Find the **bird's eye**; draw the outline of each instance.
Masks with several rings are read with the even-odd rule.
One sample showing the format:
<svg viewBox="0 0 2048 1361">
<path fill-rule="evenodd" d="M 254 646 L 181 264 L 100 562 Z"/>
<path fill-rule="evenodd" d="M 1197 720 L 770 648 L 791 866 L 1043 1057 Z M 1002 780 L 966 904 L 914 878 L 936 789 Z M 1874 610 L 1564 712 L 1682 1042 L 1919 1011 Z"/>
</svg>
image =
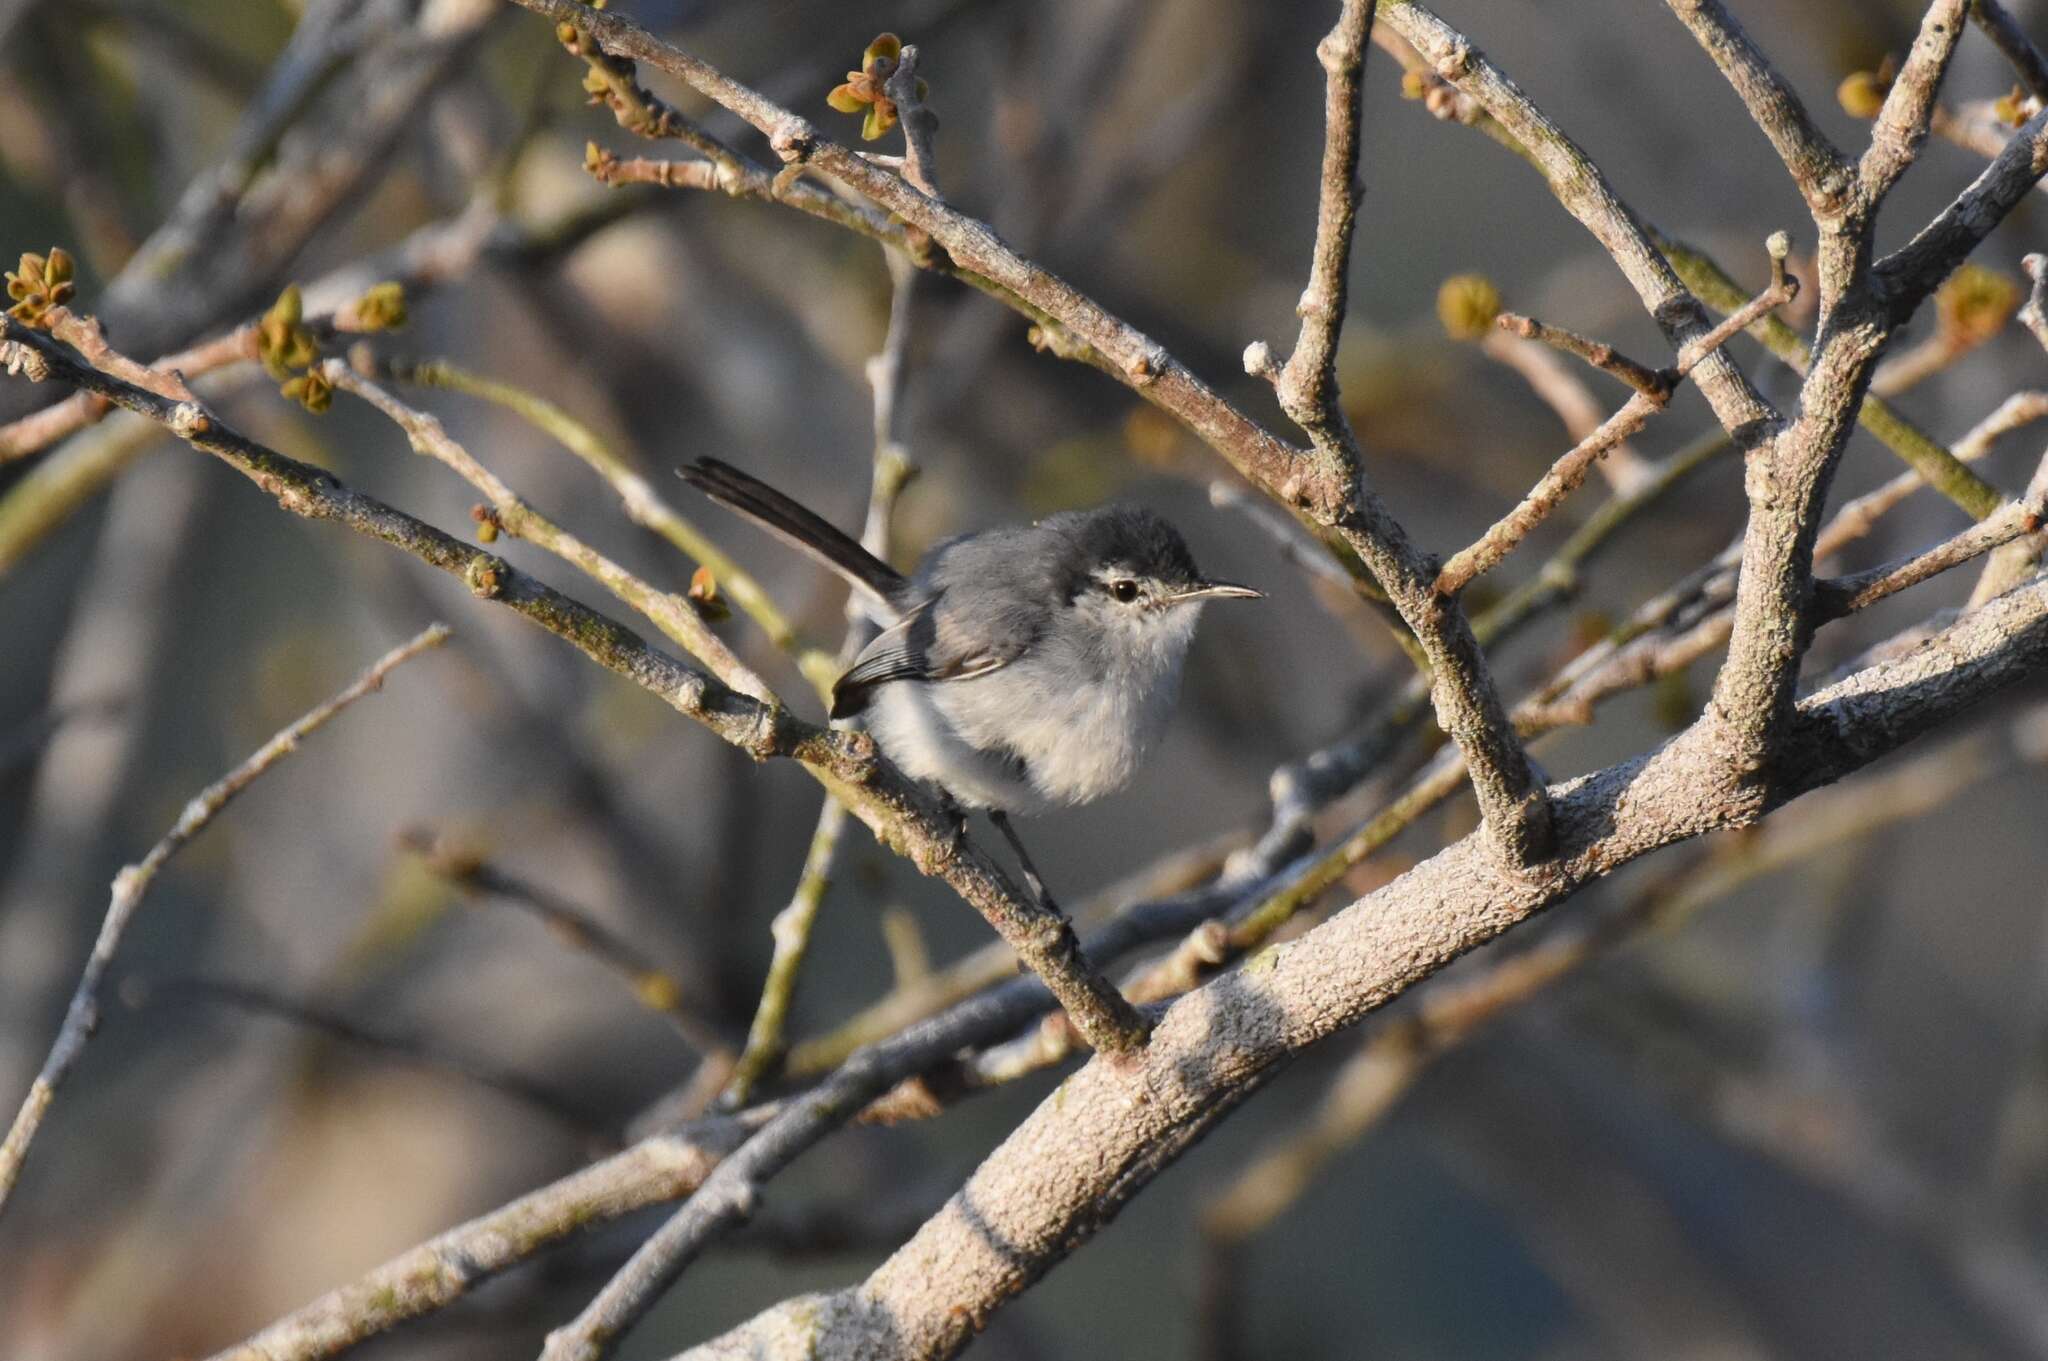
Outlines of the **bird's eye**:
<svg viewBox="0 0 2048 1361">
<path fill-rule="evenodd" d="M 1139 594 L 1139 587 L 1135 581 L 1128 579 L 1117 579 L 1110 584 L 1110 591 L 1114 598 L 1120 602 L 1129 603 L 1135 601 Z"/>
</svg>

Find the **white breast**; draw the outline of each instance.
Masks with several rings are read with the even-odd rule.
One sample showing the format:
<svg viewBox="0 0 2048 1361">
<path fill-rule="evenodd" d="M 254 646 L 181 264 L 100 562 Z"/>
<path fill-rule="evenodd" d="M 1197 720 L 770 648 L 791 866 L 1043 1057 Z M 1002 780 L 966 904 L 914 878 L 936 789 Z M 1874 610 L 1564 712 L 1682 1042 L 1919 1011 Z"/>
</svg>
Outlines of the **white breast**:
<svg viewBox="0 0 2048 1361">
<path fill-rule="evenodd" d="M 1195 624 L 1196 608 L 1184 608 L 1147 620 L 1117 647 L 1063 648 L 1048 640 L 1014 663 L 979 679 L 928 684 L 907 682 L 884 686 L 871 713 L 872 731 L 885 752 L 911 775 L 940 784 L 964 805 L 1027 813 L 1049 806 L 1087 803 L 1123 787 L 1163 733 L 1176 701 L 1181 664 Z"/>
</svg>

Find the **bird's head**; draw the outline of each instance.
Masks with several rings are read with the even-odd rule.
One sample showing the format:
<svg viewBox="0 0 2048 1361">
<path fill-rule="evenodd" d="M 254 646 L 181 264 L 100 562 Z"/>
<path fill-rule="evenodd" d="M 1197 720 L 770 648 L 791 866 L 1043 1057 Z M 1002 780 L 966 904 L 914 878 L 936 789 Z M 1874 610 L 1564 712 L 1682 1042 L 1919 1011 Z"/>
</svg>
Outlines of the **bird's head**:
<svg viewBox="0 0 2048 1361">
<path fill-rule="evenodd" d="M 1214 599 L 1261 599 L 1262 591 L 1209 577 L 1199 571 L 1182 535 L 1164 518 L 1142 507 L 1114 505 L 1095 510 L 1053 516 L 1043 523 L 1066 540 L 1069 560 L 1063 574 L 1069 608 L 1076 618 L 1091 624 L 1105 645 L 1120 643 L 1134 661 L 1179 659 L 1191 638 L 1201 604 Z"/>
</svg>

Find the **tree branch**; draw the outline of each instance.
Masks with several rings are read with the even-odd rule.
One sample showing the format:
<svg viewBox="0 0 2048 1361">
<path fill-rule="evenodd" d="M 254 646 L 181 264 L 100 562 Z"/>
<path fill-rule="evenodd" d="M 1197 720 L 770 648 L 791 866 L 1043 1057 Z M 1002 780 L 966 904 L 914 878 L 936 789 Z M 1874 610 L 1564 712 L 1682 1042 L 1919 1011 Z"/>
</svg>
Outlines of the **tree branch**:
<svg viewBox="0 0 2048 1361">
<path fill-rule="evenodd" d="M 1872 130 L 1871 143 L 1860 160 L 1857 172 L 1865 212 L 1873 212 L 1917 156 L 1926 138 L 1942 80 L 1961 36 L 1972 0 L 1936 0 L 1928 8 L 1915 41 L 1880 110 Z"/>
<path fill-rule="evenodd" d="M 379 689 L 388 673 L 407 661 L 444 643 L 450 632 L 437 623 L 378 660 L 348 686 L 283 729 L 240 764 L 195 796 L 186 806 L 173 826 L 142 860 L 123 869 L 114 881 L 111 901 L 57 1037 L 0 1148 L 0 1212 L 4 1210 L 36 1134 L 58 1090 L 75 1065 L 99 1020 L 99 990 L 116 951 L 158 872 L 180 849 L 206 828 L 225 806 L 311 735 L 359 699 Z"/>
<path fill-rule="evenodd" d="M 0 367 L 20 367 L 32 377 L 50 377 L 96 392 L 164 425 L 185 442 L 233 466 L 288 509 L 309 518 L 330 519 L 396 547 L 463 581 L 474 594 L 500 603 L 570 642 L 593 660 L 633 681 L 757 759 L 792 758 L 844 799 L 885 844 L 900 849 L 923 871 L 945 879 L 1050 983 L 1056 995 L 1088 1014 L 1076 1022 L 1098 1048 L 1115 1053 L 1143 1043 L 1144 1021 L 1083 958 L 1070 924 L 1016 888 L 997 864 L 965 839 L 926 795 L 879 756 L 869 738 L 815 728 L 778 707 L 765 705 L 649 647 L 637 635 L 503 562 L 342 483 L 326 472 L 293 460 L 241 436 L 192 403 L 173 403 L 86 366 L 49 338 L 10 319 L 0 319 Z"/>
<path fill-rule="evenodd" d="M 993 1153 L 947 1206 L 861 1284 L 831 1294 L 797 1297 L 687 1354 L 695 1361 L 741 1358 L 943 1357 L 955 1354 L 996 1310 L 1116 1215 L 1120 1207 L 1292 1056 L 1363 1017 L 1456 958 L 1638 855 L 1748 817 L 1745 804 L 1716 797 L 1714 734 L 1699 724 L 1655 753 L 1571 782 L 1554 803 L 1560 835 L 1559 878 L 1511 876 L 1470 836 L 1316 928 L 1172 1005 L 1137 1062 L 1121 1066 L 1097 1060 L 1071 1077 Z M 2048 663 L 2048 581 L 2004 595 L 1899 660 L 1875 666 L 1801 702 L 1791 738 L 1800 752 L 1799 778 L 1773 790 L 1780 800 L 1838 779 Z"/>
<path fill-rule="evenodd" d="M 1716 64 L 1777 153 L 1816 220 L 1836 216 L 1853 186 L 1851 164 L 1813 122 L 1795 91 L 1772 66 L 1718 0 L 1669 0 L 1670 7 Z"/>
<path fill-rule="evenodd" d="M 1683 350 L 1675 367 L 1657 374 L 1644 369 L 1632 385 L 1638 389 L 1628 402 L 1591 434 L 1556 461 L 1521 503 L 1473 544 L 1452 557 L 1438 575 L 1434 590 L 1445 595 L 1459 594 L 1478 576 L 1494 568 L 1580 485 L 1592 464 L 1609 450 L 1638 431 L 1651 415 L 1664 407 L 1680 382 L 1705 358 L 1761 316 L 1797 296 L 1797 282 L 1783 268 L 1791 243 L 1784 232 L 1772 235 L 1767 245 L 1772 263 L 1772 281 L 1765 291 Z M 1539 338 L 1511 323 L 1505 328 L 1532 338 Z M 1573 342 L 1593 349 L 1593 343 L 1574 335 Z"/>
<path fill-rule="evenodd" d="M 2048 173 L 2048 109 L 2043 109 L 2018 130 L 2003 150 L 1971 184 L 1906 244 L 1876 263 L 1872 275 L 1895 320 L 1902 323 Z"/>
</svg>

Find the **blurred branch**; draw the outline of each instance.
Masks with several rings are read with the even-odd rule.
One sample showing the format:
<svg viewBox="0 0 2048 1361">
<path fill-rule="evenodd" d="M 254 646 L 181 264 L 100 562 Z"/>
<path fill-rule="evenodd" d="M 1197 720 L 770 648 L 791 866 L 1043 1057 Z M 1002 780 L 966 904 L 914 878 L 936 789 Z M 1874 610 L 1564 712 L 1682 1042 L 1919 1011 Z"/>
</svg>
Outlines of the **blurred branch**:
<svg viewBox="0 0 2048 1361">
<path fill-rule="evenodd" d="M 1201 1215 L 1202 1231 L 1220 1249 L 1263 1230 L 1297 1201 L 1322 1165 L 1377 1125 L 1435 1059 L 1465 1041 L 1495 1017 L 1545 992 L 1572 973 L 1758 878 L 1799 862 L 1825 847 L 1858 840 L 1884 827 L 1926 815 L 1994 771 L 1982 735 L 1959 739 L 1888 772 L 1808 796 L 1754 838 L 1721 840 L 1685 872 L 1637 894 L 1619 911 L 1561 928 L 1531 948 L 1495 960 L 1478 972 L 1425 989 L 1412 1009 L 1383 1023 L 1338 1071 L 1304 1128 L 1271 1141 L 1225 1189 L 1209 1198 Z"/>
<path fill-rule="evenodd" d="M 155 45 L 175 62 L 232 95 L 244 97 L 261 85 L 266 69 L 156 0 L 70 0 L 69 8 L 84 15 L 130 29 L 146 45 Z"/>
<path fill-rule="evenodd" d="M 352 301 L 378 280 L 393 280 L 409 291 L 434 287 L 465 273 L 481 259 L 518 267 L 543 264 L 561 249 L 570 248 L 633 204 L 623 200 L 603 206 L 605 214 L 577 212 L 533 231 L 509 231 L 481 200 L 452 218 L 416 230 L 395 248 L 327 274 L 305 290 L 312 313 L 306 325 L 311 333 L 350 329 Z M 0 497 L 0 574 L 19 562 L 41 540 L 123 471 L 150 442 L 131 419 L 103 439 L 77 441 L 52 453 Z M 78 391 L 0 429 L 0 463 L 38 451 L 106 416 L 112 405 L 94 393 Z M 230 333 L 157 360 L 148 368 L 193 378 L 252 357 L 259 322 L 250 322 Z M 222 389 L 200 385 L 205 396 L 218 397 Z"/>
<path fill-rule="evenodd" d="M 845 822 L 845 808 L 828 796 L 822 809 L 789 903 L 775 916 L 771 924 L 772 955 L 744 1047 L 719 1098 L 723 1108 L 736 1110 L 747 1102 L 755 1086 L 779 1067 L 785 1052 L 784 1032 L 797 979 L 808 951 L 811 932 L 829 883 Z"/>
<path fill-rule="evenodd" d="M 773 951 L 744 1051 L 721 1098 L 728 1107 L 744 1104 L 754 1086 L 782 1065 L 786 1050 L 785 1032 L 790 1004 L 837 853 L 845 818 L 844 807 L 829 797 L 822 809 L 792 899 L 771 923 Z M 867 375 L 873 391 L 873 449 L 869 507 L 860 541 L 880 561 L 890 559 L 891 527 L 897 498 L 915 474 L 904 445 L 904 392 L 908 374 L 908 351 L 919 290 L 919 272 L 891 257 L 889 263 L 893 281 L 890 314 L 882 349 L 868 360 Z M 859 601 L 850 598 L 846 604 L 847 630 L 833 674 L 851 665 L 874 632 Z"/>
<path fill-rule="evenodd" d="M 1299 1051 L 1369 1013 L 1470 949 L 1637 855 L 1743 819 L 1741 802 L 1710 803 L 1691 773 L 1702 756 L 1698 726 L 1650 754 L 1563 786 L 1558 803 L 1566 881 L 1539 880 L 1506 872 L 1472 835 L 1318 926 L 1168 1007 L 1145 1050 L 1118 1063 L 1098 1058 L 1073 1075 L 996 1149 L 949 1204 L 863 1282 L 838 1292 L 789 1300 L 691 1353 L 698 1358 L 758 1356 L 944 1355 L 959 1349 L 985 1317 L 1077 1247 L 1166 1166 Z M 1796 780 L 1772 785 L 1775 797 L 1837 779 L 2048 661 L 2048 582 L 2001 596 L 1901 660 L 1879 664 L 1798 703 Z"/>
<path fill-rule="evenodd" d="M 38 1130 L 56 1094 L 81 1055 L 99 1018 L 99 992 L 106 972 L 132 920 L 162 866 L 212 821 L 228 803 L 297 747 L 299 743 L 359 699 L 379 689 L 390 670 L 446 641 L 450 632 L 437 623 L 377 661 L 348 686 L 271 738 L 246 760 L 193 797 L 168 833 L 138 862 L 123 869 L 115 879 L 110 904 L 54 1044 L 0 1148 L 0 1213 L 4 1209 Z"/>
<path fill-rule="evenodd" d="M 2028 37 L 2001 0 L 1974 0 L 1970 16 L 2010 63 L 2030 92 L 2038 98 L 2048 100 L 2048 60 Z"/>
<path fill-rule="evenodd" d="M 400 1322 L 448 1305 L 483 1281 L 596 1223 L 686 1194 L 761 1121 L 754 1115 L 707 1117 L 677 1131 L 654 1136 L 408 1250 L 217 1355 L 212 1361 L 305 1361 L 334 1356 Z"/>
<path fill-rule="evenodd" d="M 432 872 L 471 895 L 496 898 L 534 916 L 564 943 L 586 954 L 621 981 L 638 1003 L 668 1021 L 708 1065 L 724 1066 L 730 1053 L 715 1021 L 688 1005 L 684 988 L 673 974 L 649 959 L 643 951 L 585 909 L 540 886 L 510 875 L 485 859 L 424 828 L 410 828 L 401 834 L 401 845 L 420 857 Z"/>
<path fill-rule="evenodd" d="M 137 1009 L 174 1002 L 197 1001 L 284 1021 L 355 1048 L 381 1054 L 430 1070 L 449 1074 L 507 1098 L 539 1114 L 585 1141 L 596 1141 L 604 1150 L 618 1147 L 616 1132 L 599 1124 L 564 1095 L 508 1067 L 477 1058 L 454 1054 L 427 1037 L 355 1020 L 334 1009 L 251 984 L 199 977 L 179 977 L 159 980 L 125 979 L 118 992 L 125 1004 Z"/>
<path fill-rule="evenodd" d="M 632 1327 L 714 1237 L 750 1215 L 765 1182 L 794 1156 L 750 1142 L 710 1177 L 570 1321 L 547 1335 L 543 1358 L 596 1357 L 615 1338 Z M 839 847 L 845 820 L 845 806 L 828 794 L 789 905 L 772 922 L 773 951 L 746 1044 L 720 1100 L 728 1109 L 738 1107 L 782 1059 L 787 1017 Z M 890 259 L 892 286 L 890 313 L 882 350 L 870 359 L 867 374 L 873 393 L 873 446 L 869 505 L 861 543 L 876 558 L 887 561 L 894 506 L 913 471 L 904 444 L 908 358 L 919 294 L 919 271 Z M 915 45 L 902 45 L 885 87 L 905 131 L 905 175 L 923 192 L 937 197 L 932 140 L 937 121 L 922 104 Z M 840 666 L 850 666 L 874 633 L 863 607 L 851 598 L 846 604 L 847 630 L 840 652 Z M 864 1093 L 811 1115 L 806 1144 L 840 1123 L 867 1100 Z"/>
</svg>

